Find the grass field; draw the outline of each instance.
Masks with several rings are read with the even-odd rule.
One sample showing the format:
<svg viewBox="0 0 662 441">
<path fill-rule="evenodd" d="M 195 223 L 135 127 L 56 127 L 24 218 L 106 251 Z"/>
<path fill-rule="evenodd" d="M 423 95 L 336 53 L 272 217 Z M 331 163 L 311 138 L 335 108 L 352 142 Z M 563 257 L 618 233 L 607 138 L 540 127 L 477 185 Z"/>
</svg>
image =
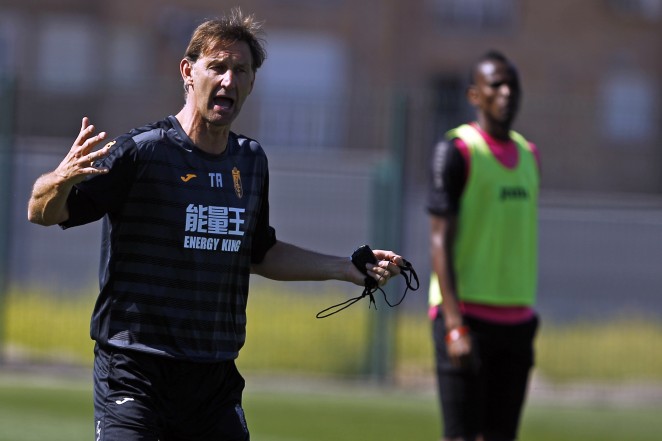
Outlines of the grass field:
<svg viewBox="0 0 662 441">
<path fill-rule="evenodd" d="M 289 380 L 295 386 L 289 387 L 281 382 L 278 387 L 263 387 L 263 381 L 253 385 L 249 377 L 244 404 L 253 440 L 258 441 L 436 441 L 440 430 L 435 399 L 431 394 L 414 393 L 350 384 L 331 386 L 327 384 L 322 386 Z M 87 441 L 93 439 L 93 427 L 90 383 L 85 380 L 59 379 L 51 377 L 0 373 L 0 441 Z M 662 424 L 659 408 L 616 407 L 551 406 L 532 403 L 526 409 L 522 424 L 520 441 L 656 441 L 662 438 Z"/>
<path fill-rule="evenodd" d="M 324 441 L 328 440 L 437 441 L 440 429 L 436 400 L 431 390 L 380 389 L 356 382 L 365 372 L 365 355 L 371 342 L 367 334 L 371 317 L 380 312 L 360 303 L 337 316 L 322 320 L 315 319 L 315 312 L 347 297 L 347 293 L 328 291 L 311 295 L 272 289 L 257 285 L 253 287 L 249 309 L 248 340 L 237 363 L 249 381 L 244 405 L 254 441 Z M 617 388 L 628 383 L 659 385 L 662 381 L 662 353 L 650 343 L 662 340 L 662 323 L 630 317 L 603 323 L 596 322 L 556 325 L 544 321 L 537 342 L 537 372 L 552 392 L 576 384 L 596 382 Z M 88 338 L 89 319 L 94 300 L 92 295 L 65 296 L 37 291 L 12 291 L 7 298 L 2 325 L 8 355 L 35 364 L 73 364 L 90 369 L 92 358 L 92 343 Z M 653 399 L 638 400 L 636 389 L 623 403 L 598 388 L 596 398 L 569 402 L 533 401 L 526 408 L 521 430 L 521 441 L 657 441 L 662 439 L 662 395 L 655 389 Z M 0 441 L 63 440 L 72 441 L 93 439 L 90 376 L 76 381 L 43 376 L 9 375 L 0 372 Z M 431 378 L 432 350 L 425 311 L 398 313 L 394 344 L 396 378 Z M 250 381 L 266 374 L 276 375 L 278 388 Z M 319 380 L 330 378 L 354 379 L 330 386 L 318 387 Z M 280 381 L 282 375 L 296 379 L 317 378 L 313 381 Z"/>
</svg>

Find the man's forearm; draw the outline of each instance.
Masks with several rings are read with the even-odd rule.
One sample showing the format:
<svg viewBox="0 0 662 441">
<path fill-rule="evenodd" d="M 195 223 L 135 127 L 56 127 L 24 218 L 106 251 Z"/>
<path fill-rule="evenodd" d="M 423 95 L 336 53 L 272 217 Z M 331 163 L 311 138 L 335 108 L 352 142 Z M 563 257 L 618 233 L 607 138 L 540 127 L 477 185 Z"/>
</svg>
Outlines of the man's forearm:
<svg viewBox="0 0 662 441">
<path fill-rule="evenodd" d="M 69 215 L 66 202 L 73 185 L 64 181 L 53 172 L 38 177 L 33 187 L 32 193 L 28 205 L 28 220 L 33 223 L 46 226 L 58 224 L 67 220 Z"/>
<path fill-rule="evenodd" d="M 257 265 L 253 265 L 252 272 L 274 280 L 287 281 L 298 281 L 305 280 L 316 281 L 336 279 L 341 280 L 349 280 L 347 273 L 348 259 L 322 254 L 279 241 L 267 253 L 263 262 Z"/>
<path fill-rule="evenodd" d="M 453 248 L 456 232 L 457 220 L 455 216 L 446 218 L 432 216 L 431 221 L 431 253 L 433 270 L 437 274 L 443 298 L 440 308 L 444 318 L 446 328 L 450 330 L 458 327 L 462 325 L 462 319 L 456 287 L 455 273 L 453 262 Z"/>
</svg>

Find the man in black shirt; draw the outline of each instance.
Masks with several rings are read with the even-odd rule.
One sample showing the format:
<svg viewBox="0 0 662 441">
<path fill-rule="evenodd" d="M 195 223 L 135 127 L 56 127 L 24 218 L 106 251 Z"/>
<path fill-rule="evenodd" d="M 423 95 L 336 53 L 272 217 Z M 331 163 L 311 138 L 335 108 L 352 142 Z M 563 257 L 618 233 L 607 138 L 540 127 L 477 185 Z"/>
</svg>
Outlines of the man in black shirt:
<svg viewBox="0 0 662 441">
<path fill-rule="evenodd" d="M 256 71 L 265 59 L 259 24 L 236 8 L 229 16 L 204 22 L 195 30 L 180 66 L 186 94 L 185 105 L 178 114 L 130 131 L 93 151 L 106 137 L 85 119 L 69 153 L 55 170 L 40 177 L 35 184 L 27 212 L 30 222 L 67 228 L 103 219 L 102 259 L 100 271 L 100 292 L 91 320 L 91 336 L 96 341 L 94 371 L 95 440 L 111 440 L 249 440 L 241 403 L 244 381 L 233 363 L 245 341 L 246 305 L 250 273 L 276 280 L 342 280 L 364 285 L 364 276 L 349 259 L 312 252 L 278 240 L 269 222 L 269 175 L 266 155 L 258 142 L 230 131 L 231 125 L 253 87 Z M 369 275 L 381 285 L 398 272 L 403 258 L 390 251 L 374 250 L 379 263 L 366 266 Z"/>
</svg>

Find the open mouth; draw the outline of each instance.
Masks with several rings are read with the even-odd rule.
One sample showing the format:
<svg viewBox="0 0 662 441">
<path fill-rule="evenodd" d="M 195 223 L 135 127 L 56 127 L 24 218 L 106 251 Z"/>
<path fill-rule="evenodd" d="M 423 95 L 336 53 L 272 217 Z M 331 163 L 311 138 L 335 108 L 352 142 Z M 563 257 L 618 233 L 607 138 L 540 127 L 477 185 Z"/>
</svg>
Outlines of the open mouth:
<svg viewBox="0 0 662 441">
<path fill-rule="evenodd" d="M 223 96 L 218 96 L 213 98 L 213 102 L 214 110 L 227 110 L 231 109 L 235 101 L 231 98 Z"/>
</svg>

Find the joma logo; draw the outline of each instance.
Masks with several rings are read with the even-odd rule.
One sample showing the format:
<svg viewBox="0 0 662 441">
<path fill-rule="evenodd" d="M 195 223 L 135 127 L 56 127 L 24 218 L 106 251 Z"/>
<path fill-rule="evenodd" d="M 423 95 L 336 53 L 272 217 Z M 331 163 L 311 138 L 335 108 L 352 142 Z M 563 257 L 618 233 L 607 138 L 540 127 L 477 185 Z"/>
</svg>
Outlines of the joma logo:
<svg viewBox="0 0 662 441">
<path fill-rule="evenodd" d="M 521 187 L 502 187 L 500 195 L 501 200 L 516 199 L 524 199 L 528 198 L 528 194 L 525 188 Z"/>
</svg>

